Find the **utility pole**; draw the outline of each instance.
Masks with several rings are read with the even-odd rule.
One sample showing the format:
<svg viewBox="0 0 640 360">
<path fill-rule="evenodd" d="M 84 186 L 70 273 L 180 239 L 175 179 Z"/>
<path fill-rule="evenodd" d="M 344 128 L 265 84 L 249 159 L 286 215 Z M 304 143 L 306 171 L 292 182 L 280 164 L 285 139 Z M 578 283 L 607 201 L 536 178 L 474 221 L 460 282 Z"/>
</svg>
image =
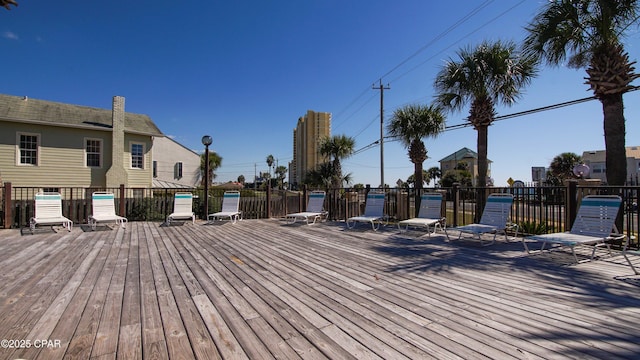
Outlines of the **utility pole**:
<svg viewBox="0 0 640 360">
<path fill-rule="evenodd" d="M 381 187 L 384 188 L 384 151 L 383 146 L 384 132 L 383 128 L 384 122 L 384 105 L 383 98 L 384 90 L 390 89 L 389 85 L 383 86 L 381 79 L 380 80 L 378 88 L 373 85 L 373 89 L 380 89 L 380 141 L 379 139 L 380 145 L 380 167 Z"/>
</svg>

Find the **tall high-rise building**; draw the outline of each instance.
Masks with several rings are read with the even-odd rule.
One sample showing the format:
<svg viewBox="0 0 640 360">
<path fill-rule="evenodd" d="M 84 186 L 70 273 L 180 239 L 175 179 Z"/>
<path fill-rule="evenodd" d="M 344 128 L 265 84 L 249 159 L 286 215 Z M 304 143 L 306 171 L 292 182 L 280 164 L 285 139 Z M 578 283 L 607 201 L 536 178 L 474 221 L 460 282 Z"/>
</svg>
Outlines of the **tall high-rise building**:
<svg viewBox="0 0 640 360">
<path fill-rule="evenodd" d="M 306 115 L 298 119 L 297 125 L 293 132 L 293 159 L 289 166 L 290 176 L 290 181 L 292 185 L 301 184 L 307 171 L 314 169 L 320 164 L 328 160 L 327 158 L 321 155 L 319 149 L 321 139 L 331 136 L 331 113 L 308 110 Z"/>
</svg>

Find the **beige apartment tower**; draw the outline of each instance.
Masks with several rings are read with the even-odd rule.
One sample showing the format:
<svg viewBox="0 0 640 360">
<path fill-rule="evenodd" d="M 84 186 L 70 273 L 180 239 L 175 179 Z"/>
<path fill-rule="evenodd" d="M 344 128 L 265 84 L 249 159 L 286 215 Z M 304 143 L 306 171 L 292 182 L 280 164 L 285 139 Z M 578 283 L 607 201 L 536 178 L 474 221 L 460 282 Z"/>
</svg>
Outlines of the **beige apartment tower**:
<svg viewBox="0 0 640 360">
<path fill-rule="evenodd" d="M 296 127 L 293 132 L 293 159 L 290 165 L 290 181 L 292 185 L 301 184 L 306 173 L 327 160 L 327 159 L 319 153 L 320 141 L 324 138 L 331 136 L 331 113 L 308 110 L 305 116 L 299 118 Z"/>
</svg>

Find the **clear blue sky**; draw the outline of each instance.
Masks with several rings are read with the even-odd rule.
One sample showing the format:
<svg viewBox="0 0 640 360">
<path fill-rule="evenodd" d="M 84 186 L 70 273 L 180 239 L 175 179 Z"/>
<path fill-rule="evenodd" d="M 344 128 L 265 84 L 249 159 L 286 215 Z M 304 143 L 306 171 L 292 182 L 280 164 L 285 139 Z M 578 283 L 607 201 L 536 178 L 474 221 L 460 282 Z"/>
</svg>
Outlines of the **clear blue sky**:
<svg viewBox="0 0 640 360">
<path fill-rule="evenodd" d="M 19 6 L 9 11 L 0 8 L 0 40 L 5 66 L 0 84 L 0 93 L 109 109 L 113 95 L 126 97 L 126 111 L 150 115 L 164 134 L 197 151 L 204 151 L 199 139 L 207 133 L 213 137 L 212 148 L 224 158 L 216 181 L 236 180 L 240 174 L 251 180 L 255 171 L 267 171 L 266 158 L 271 153 L 282 166 L 292 159 L 292 132 L 299 118 L 310 110 L 333 113 L 332 135 L 344 134 L 356 138 L 356 149 L 362 149 L 380 138 L 380 92 L 371 88 L 381 82 L 391 88 L 384 92 L 385 124 L 395 108 L 412 103 L 430 103 L 434 96 L 433 79 L 445 60 L 462 47 L 475 45 L 484 40 L 512 40 L 520 43 L 525 34 L 523 27 L 538 11 L 544 0 L 448 1 L 397 0 L 165 1 L 47 1 L 19 0 Z M 553 157 L 561 153 L 604 149 L 602 105 L 594 101 L 574 106 L 496 122 L 489 130 L 488 155 L 495 184 L 503 186 L 508 178 L 531 181 L 531 166 L 548 166 Z M 515 107 L 496 109 L 499 116 L 592 96 L 584 82 L 585 70 L 544 67 Z M 429 158 L 424 167 L 437 166 L 439 160 L 464 146 L 476 150 L 476 132 L 471 128 L 448 131 L 436 139 L 425 140 Z M 380 147 L 373 147 L 345 160 L 342 168 L 352 174 L 355 183 L 380 184 Z M 406 179 L 414 171 L 404 148 L 399 142 L 384 142 L 385 183 L 394 185 L 397 179 Z M 625 94 L 626 146 L 640 145 L 640 91 Z M 635 26 L 624 43 L 633 60 L 640 59 L 640 34 Z M 449 126 L 463 123 L 468 113 L 467 109 L 446 118 Z"/>
</svg>

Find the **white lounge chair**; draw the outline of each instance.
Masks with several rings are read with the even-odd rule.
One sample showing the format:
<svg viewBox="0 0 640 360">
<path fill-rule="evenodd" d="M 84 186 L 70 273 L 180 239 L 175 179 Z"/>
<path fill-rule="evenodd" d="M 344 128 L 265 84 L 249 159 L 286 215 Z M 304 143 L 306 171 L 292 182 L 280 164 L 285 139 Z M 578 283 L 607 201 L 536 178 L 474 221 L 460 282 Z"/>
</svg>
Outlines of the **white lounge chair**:
<svg viewBox="0 0 640 360">
<path fill-rule="evenodd" d="M 593 249 L 589 260 L 593 260 L 595 253 L 597 247 L 606 246 L 610 254 L 611 253 L 610 246 L 606 241 L 616 239 L 621 239 L 625 236 L 620 234 L 615 226 L 615 221 L 622 201 L 620 197 L 615 195 L 588 195 L 583 198 L 577 213 L 573 226 L 569 232 L 557 233 L 529 236 L 521 240 L 527 253 L 538 252 L 542 252 L 547 244 L 556 244 L 560 247 L 565 246 L 569 247 L 576 262 L 580 262 L 573 248 L 580 245 L 592 245 Z M 526 240 L 534 240 L 543 243 L 540 250 L 534 251 L 530 250 Z"/>
<path fill-rule="evenodd" d="M 226 191 L 223 196 L 223 199 L 221 211 L 213 214 L 208 214 L 208 223 L 211 223 L 216 220 L 222 220 L 228 218 L 232 223 L 236 223 L 241 217 L 241 211 L 239 211 L 240 195 L 240 191 Z"/>
<path fill-rule="evenodd" d="M 62 201 L 60 193 L 41 193 L 43 192 L 35 194 L 35 216 L 30 219 L 30 231 L 33 233 L 37 225 L 55 225 L 60 224 L 69 231 L 71 231 L 74 223 L 69 219 L 63 216 L 62 209 Z"/>
<path fill-rule="evenodd" d="M 348 218 L 346 222 L 347 229 L 353 229 L 358 222 L 363 222 L 370 223 L 374 231 L 378 230 L 384 218 L 384 212 L 385 192 L 378 192 L 370 191 L 367 196 L 365 206 L 364 215 Z"/>
<path fill-rule="evenodd" d="M 88 217 L 88 222 L 92 230 L 95 230 L 98 222 L 114 222 L 122 227 L 123 229 L 126 228 L 127 218 L 117 215 L 115 211 L 115 207 L 114 194 L 107 192 L 94 192 L 92 195 L 92 214 Z"/>
<path fill-rule="evenodd" d="M 288 224 L 293 224 L 299 219 L 304 219 L 308 225 L 310 225 L 309 221 L 311 217 L 314 221 L 310 224 L 315 224 L 318 219 L 322 218 L 326 218 L 328 212 L 323 210 L 323 207 L 326 193 L 323 191 L 312 191 L 309 195 L 308 203 L 306 209 L 306 211 L 302 212 L 287 214 L 286 219 Z"/>
<path fill-rule="evenodd" d="M 167 225 L 170 225 L 171 221 L 182 219 L 191 219 L 193 224 L 195 223 L 195 214 L 193 211 L 193 195 L 190 193 L 176 193 L 174 197 L 174 207 L 173 212 L 168 216 L 166 221 Z"/>
<path fill-rule="evenodd" d="M 505 240 L 508 240 L 506 232 L 506 228 L 515 228 L 517 238 L 518 225 L 509 225 L 509 219 L 513 202 L 513 195 L 509 194 L 496 193 L 489 195 L 479 223 L 475 223 L 456 227 L 451 229 L 459 231 L 458 241 L 464 232 L 475 235 L 480 242 L 481 246 L 486 246 L 494 243 L 498 232 L 504 232 L 505 236 Z M 493 239 L 485 245 L 481 235 L 488 233 L 494 233 Z M 447 228 L 444 229 L 448 240 L 451 240 L 448 233 Z"/>
<path fill-rule="evenodd" d="M 435 234 L 438 228 L 446 227 L 446 218 L 441 216 L 442 194 L 438 193 L 426 193 L 421 196 L 420 206 L 418 216 L 398 222 L 398 227 L 401 231 L 403 226 L 407 231 L 409 227 L 425 227 L 429 236 L 432 234 L 429 230 L 429 226 L 433 226 L 433 234 Z"/>
</svg>

